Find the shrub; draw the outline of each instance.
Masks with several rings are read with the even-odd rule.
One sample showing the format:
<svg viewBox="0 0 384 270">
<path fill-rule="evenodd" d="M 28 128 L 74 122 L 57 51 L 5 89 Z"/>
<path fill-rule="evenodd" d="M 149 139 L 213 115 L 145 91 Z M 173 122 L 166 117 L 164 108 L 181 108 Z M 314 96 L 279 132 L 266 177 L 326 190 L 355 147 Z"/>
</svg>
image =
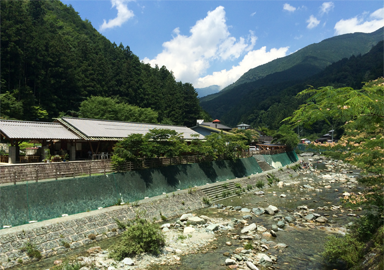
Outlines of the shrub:
<svg viewBox="0 0 384 270">
<path fill-rule="evenodd" d="M 272 186 L 273 182 L 273 179 L 271 178 L 267 178 L 268 182 L 268 185 L 271 186 Z"/>
<path fill-rule="evenodd" d="M 332 262 L 337 262 L 339 259 L 345 262 L 349 268 L 355 265 L 362 257 L 362 251 L 364 247 L 364 244 L 360 242 L 349 234 L 346 234 L 345 237 L 328 236 L 328 240 L 325 244 L 325 250 L 323 255 L 327 261 Z"/>
<path fill-rule="evenodd" d="M 249 242 L 244 245 L 244 249 L 251 250 L 249 249 L 253 249 L 253 245 Z"/>
<path fill-rule="evenodd" d="M 89 234 L 88 237 L 90 240 L 95 240 L 96 239 L 96 235 L 94 234 Z"/>
<path fill-rule="evenodd" d="M 252 185 L 248 184 L 246 188 L 247 188 L 248 191 L 252 189 Z"/>
<path fill-rule="evenodd" d="M 224 198 L 230 195 L 231 192 L 229 191 L 222 191 L 222 197 Z"/>
<path fill-rule="evenodd" d="M 242 191 L 240 189 L 236 190 L 235 194 L 236 193 L 239 197 L 240 196 Z"/>
<path fill-rule="evenodd" d="M 256 187 L 260 189 L 262 189 L 264 186 L 265 185 L 263 181 L 262 180 L 258 180 L 256 184 Z"/>
<path fill-rule="evenodd" d="M 23 262 L 23 260 L 22 259 L 18 259 L 17 263 L 18 262 L 20 264 L 24 263 Z"/>
<path fill-rule="evenodd" d="M 241 187 L 242 187 L 240 183 L 235 183 L 235 187 L 241 189 Z"/>
<path fill-rule="evenodd" d="M 167 220 L 167 217 L 166 217 L 160 212 L 161 221 L 162 219 L 163 221 Z"/>
<path fill-rule="evenodd" d="M 227 189 L 228 188 L 228 184 L 226 183 L 222 185 L 222 187 Z"/>
<path fill-rule="evenodd" d="M 114 218 L 114 220 L 116 223 L 119 229 L 124 230 L 127 228 L 127 225 L 121 222 L 121 221 L 116 218 Z"/>
<path fill-rule="evenodd" d="M 66 248 L 70 248 L 70 244 L 68 242 L 62 241 L 61 240 L 62 245 Z"/>
<path fill-rule="evenodd" d="M 209 198 L 205 197 L 203 197 L 203 200 L 202 198 L 204 204 L 209 205 L 211 205 L 211 202 Z"/>
<path fill-rule="evenodd" d="M 42 256 L 39 250 L 37 250 L 35 245 L 30 242 L 27 242 L 21 249 L 22 252 L 26 252 L 29 257 L 31 258 L 35 258 L 39 260 L 43 257 Z"/>
<path fill-rule="evenodd" d="M 165 238 L 158 224 L 150 222 L 137 216 L 130 227 L 124 232 L 119 242 L 113 245 L 110 249 L 110 257 L 116 260 L 121 260 L 125 258 L 125 257 L 129 257 L 146 252 L 156 255 L 160 254 L 160 249 L 165 246 Z"/>
<path fill-rule="evenodd" d="M 78 262 L 68 263 L 70 262 L 66 262 L 62 265 L 64 266 L 60 269 L 65 270 L 77 270 L 81 269 L 82 265 Z"/>
</svg>

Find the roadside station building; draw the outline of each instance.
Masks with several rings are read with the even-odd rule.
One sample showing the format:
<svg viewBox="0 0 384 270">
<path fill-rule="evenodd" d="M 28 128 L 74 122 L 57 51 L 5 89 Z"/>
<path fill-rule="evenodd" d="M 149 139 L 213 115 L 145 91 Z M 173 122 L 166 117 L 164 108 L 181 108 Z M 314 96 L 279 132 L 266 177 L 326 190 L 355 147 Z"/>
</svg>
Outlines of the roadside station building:
<svg viewBox="0 0 384 270">
<path fill-rule="evenodd" d="M 56 119 L 54 123 L 28 121 L 6 120 L 0 120 L 0 126 L 1 142 L 10 142 L 8 163 L 31 162 L 38 162 L 42 160 L 46 157 L 48 148 L 51 155 L 61 155 L 68 154 L 70 161 L 79 160 L 109 158 L 113 150 L 114 145 L 128 136 L 132 134 L 146 134 L 152 129 L 169 129 L 174 130 L 178 133 L 182 133 L 185 140 L 197 139 L 191 135 L 197 134 L 199 139 L 204 139 L 204 136 L 187 127 L 181 126 L 141 123 L 79 118 L 64 117 Z M 41 143 L 41 150 L 37 155 L 32 157 L 19 155 L 19 144 L 24 141 L 31 141 Z"/>
</svg>

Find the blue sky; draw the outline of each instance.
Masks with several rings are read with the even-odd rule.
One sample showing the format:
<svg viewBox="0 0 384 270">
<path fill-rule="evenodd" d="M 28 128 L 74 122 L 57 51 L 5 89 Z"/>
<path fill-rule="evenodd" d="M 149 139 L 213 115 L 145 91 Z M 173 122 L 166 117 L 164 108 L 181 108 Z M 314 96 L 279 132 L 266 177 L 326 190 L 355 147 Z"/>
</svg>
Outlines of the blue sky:
<svg viewBox="0 0 384 270">
<path fill-rule="evenodd" d="M 127 46 L 145 63 L 164 65 L 173 72 L 178 81 L 190 82 L 197 88 L 218 85 L 222 88 L 234 82 L 249 69 L 290 54 L 306 46 L 337 35 L 356 32 L 372 32 L 384 26 L 384 9 L 382 0 L 350 1 L 244 1 L 186 1 L 182 0 L 168 1 L 114 0 L 61 0 L 65 4 L 71 4 L 83 19 L 88 19 L 96 29 L 112 42 Z"/>
</svg>

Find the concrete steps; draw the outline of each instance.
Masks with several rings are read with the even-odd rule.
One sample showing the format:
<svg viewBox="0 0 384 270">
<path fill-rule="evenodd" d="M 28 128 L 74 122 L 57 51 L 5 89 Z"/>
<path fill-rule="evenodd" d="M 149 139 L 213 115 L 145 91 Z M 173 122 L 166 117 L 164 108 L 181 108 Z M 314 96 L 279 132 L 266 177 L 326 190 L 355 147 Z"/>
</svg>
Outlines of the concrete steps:
<svg viewBox="0 0 384 270">
<path fill-rule="evenodd" d="M 257 158 L 256 160 L 257 162 L 261 168 L 263 172 L 273 170 L 274 168 L 267 163 L 268 162 L 258 160 Z"/>
<path fill-rule="evenodd" d="M 234 197 L 239 195 L 235 193 L 238 190 L 242 190 L 242 188 L 246 188 L 247 187 L 243 184 L 241 188 L 236 187 L 236 183 L 232 182 L 222 182 L 224 183 L 202 189 L 203 192 L 206 196 L 212 203 L 229 198 Z M 225 197 L 222 193 L 226 193 Z"/>
</svg>

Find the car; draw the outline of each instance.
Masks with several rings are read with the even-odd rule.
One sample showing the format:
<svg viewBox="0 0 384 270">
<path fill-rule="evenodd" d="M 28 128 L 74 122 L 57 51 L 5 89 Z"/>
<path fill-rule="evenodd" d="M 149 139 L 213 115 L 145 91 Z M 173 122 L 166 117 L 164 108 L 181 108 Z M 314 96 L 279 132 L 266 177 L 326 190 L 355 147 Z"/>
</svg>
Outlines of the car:
<svg viewBox="0 0 384 270">
<path fill-rule="evenodd" d="M 249 146 L 249 150 L 250 152 L 254 151 L 258 151 L 257 150 L 256 146 Z"/>
</svg>

